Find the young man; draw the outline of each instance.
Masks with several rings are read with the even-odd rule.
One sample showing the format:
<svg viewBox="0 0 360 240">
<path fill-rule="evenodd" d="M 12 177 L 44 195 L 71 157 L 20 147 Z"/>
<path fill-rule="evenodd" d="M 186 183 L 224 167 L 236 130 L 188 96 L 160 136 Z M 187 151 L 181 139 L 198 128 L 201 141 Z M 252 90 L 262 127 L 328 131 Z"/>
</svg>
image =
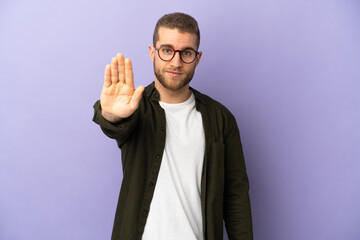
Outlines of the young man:
<svg viewBox="0 0 360 240">
<path fill-rule="evenodd" d="M 150 57 L 154 65 L 155 81 L 145 88 L 140 86 L 134 90 L 133 75 L 131 61 L 119 53 L 105 69 L 105 80 L 100 100 L 94 104 L 95 112 L 94 121 L 99 124 L 106 135 L 117 140 L 122 155 L 123 179 L 113 229 L 112 240 L 150 239 L 159 240 L 218 240 L 223 238 L 223 220 L 224 218 L 229 239 L 252 239 L 252 222 L 248 191 L 249 187 L 238 128 L 234 117 L 224 106 L 207 96 L 189 87 L 190 83 L 203 52 L 198 52 L 200 37 L 199 29 L 196 20 L 182 12 L 164 15 L 158 22 L 154 31 L 153 46 L 149 46 Z"/>
</svg>

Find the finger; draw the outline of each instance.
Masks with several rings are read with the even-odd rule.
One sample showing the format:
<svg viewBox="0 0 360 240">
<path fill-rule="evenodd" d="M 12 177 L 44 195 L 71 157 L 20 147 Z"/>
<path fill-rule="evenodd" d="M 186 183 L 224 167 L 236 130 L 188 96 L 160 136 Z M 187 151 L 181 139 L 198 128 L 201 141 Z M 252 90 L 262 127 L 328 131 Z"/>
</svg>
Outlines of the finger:
<svg viewBox="0 0 360 240">
<path fill-rule="evenodd" d="M 128 86 L 130 88 L 134 89 L 133 74 L 132 66 L 131 61 L 131 60 L 127 58 L 126 60 L 125 58 L 125 71 L 126 83 Z"/>
<path fill-rule="evenodd" d="M 111 65 L 111 79 L 113 84 L 116 84 L 118 81 L 118 65 L 117 60 L 114 56 L 114 58 L 112 58 Z"/>
<path fill-rule="evenodd" d="M 105 68 L 104 79 L 104 85 L 105 87 L 109 87 L 111 84 L 111 73 L 110 66 L 108 63 Z"/>
<path fill-rule="evenodd" d="M 143 90 L 144 92 L 144 87 L 142 86 L 138 86 L 140 87 L 137 87 L 133 94 L 132 98 L 129 104 L 130 104 L 130 108 L 134 110 L 136 110 L 137 109 L 142 96 Z"/>
<path fill-rule="evenodd" d="M 119 81 L 121 84 L 125 84 L 125 62 L 124 55 L 120 53 L 117 54 L 118 70 L 119 71 L 118 74 Z"/>
</svg>

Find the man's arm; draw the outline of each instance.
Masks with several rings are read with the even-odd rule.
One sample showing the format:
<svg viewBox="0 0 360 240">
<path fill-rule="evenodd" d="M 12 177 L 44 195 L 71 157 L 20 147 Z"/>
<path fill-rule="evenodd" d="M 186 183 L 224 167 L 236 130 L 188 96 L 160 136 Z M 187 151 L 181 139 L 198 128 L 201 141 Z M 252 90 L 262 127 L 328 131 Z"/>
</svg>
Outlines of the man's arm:
<svg viewBox="0 0 360 240">
<path fill-rule="evenodd" d="M 239 132 L 235 119 L 232 114 L 230 117 L 230 124 L 228 124 L 227 134 L 225 137 L 225 175 L 224 198 L 224 218 L 229 240 L 252 240 L 253 238 L 251 212 L 249 194 L 249 183 L 246 171 L 244 158 L 242 148 Z"/>
<path fill-rule="evenodd" d="M 122 119 L 119 121 L 115 123 L 113 123 L 105 119 L 102 115 L 102 111 L 99 99 L 94 105 L 94 112 L 93 121 L 99 125 L 104 134 L 110 138 L 114 139 L 117 141 L 119 148 L 125 143 L 128 138 L 133 132 L 135 129 L 137 125 L 138 115 L 136 110 L 130 117 Z"/>
<path fill-rule="evenodd" d="M 139 105 L 144 87 L 140 85 L 135 91 L 134 87 L 132 66 L 129 58 L 125 60 L 123 55 L 119 53 L 116 58 L 112 58 L 111 65 L 105 65 L 104 83 L 100 99 L 100 101 L 96 102 L 94 106 L 95 111 L 93 121 L 100 125 L 104 133 L 108 136 L 117 140 L 120 147 L 134 128 L 136 123 L 136 114 L 134 114 Z"/>
</svg>

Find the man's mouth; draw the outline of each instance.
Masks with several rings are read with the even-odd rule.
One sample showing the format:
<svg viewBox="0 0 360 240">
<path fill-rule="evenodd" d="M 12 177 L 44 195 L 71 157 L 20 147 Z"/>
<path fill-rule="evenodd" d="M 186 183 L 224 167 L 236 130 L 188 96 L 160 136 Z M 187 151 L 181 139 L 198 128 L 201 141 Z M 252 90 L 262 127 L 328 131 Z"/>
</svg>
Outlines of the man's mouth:
<svg viewBox="0 0 360 240">
<path fill-rule="evenodd" d="M 166 73 L 172 77 L 176 77 L 181 75 L 182 73 L 183 72 L 173 71 L 166 71 Z"/>
</svg>

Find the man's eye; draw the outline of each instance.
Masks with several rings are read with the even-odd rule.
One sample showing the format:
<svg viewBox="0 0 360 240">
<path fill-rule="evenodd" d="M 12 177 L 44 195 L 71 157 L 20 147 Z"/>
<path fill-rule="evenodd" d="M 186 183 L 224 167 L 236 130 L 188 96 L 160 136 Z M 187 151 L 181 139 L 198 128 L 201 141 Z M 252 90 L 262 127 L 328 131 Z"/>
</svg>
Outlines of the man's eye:
<svg viewBox="0 0 360 240">
<path fill-rule="evenodd" d="M 182 52 L 184 56 L 191 56 L 193 54 L 192 51 L 186 51 L 188 50 Z"/>
<path fill-rule="evenodd" d="M 165 48 L 161 50 L 163 51 L 162 52 L 166 54 L 172 54 L 173 52 L 173 50 L 169 48 Z"/>
</svg>

